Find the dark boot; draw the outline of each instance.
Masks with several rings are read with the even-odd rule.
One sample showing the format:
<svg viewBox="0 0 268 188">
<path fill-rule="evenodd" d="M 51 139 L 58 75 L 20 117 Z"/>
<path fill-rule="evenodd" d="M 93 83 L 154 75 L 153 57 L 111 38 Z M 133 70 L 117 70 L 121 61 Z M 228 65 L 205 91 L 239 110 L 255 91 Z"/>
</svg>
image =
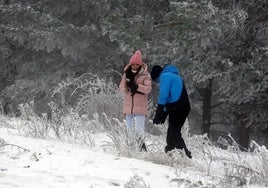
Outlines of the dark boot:
<svg viewBox="0 0 268 188">
<path fill-rule="evenodd" d="M 147 148 L 144 142 L 143 142 L 140 147 L 140 151 L 144 151 L 147 152 Z"/>
<path fill-rule="evenodd" d="M 138 141 L 138 147 L 140 151 L 144 151 L 147 152 L 147 148 L 145 143 L 143 139 L 139 138 Z"/>
<path fill-rule="evenodd" d="M 187 157 L 191 159 L 192 157 L 191 152 L 187 149 L 185 149 L 185 153 Z"/>
<path fill-rule="evenodd" d="M 191 153 L 186 146 L 186 145 L 182 137 L 181 138 L 180 136 L 179 141 L 176 147 L 178 149 L 184 149 L 186 156 L 191 159 L 192 157 Z"/>
<path fill-rule="evenodd" d="M 175 146 L 166 145 L 165 148 L 165 153 L 167 153 L 172 150 L 175 149 Z"/>
</svg>

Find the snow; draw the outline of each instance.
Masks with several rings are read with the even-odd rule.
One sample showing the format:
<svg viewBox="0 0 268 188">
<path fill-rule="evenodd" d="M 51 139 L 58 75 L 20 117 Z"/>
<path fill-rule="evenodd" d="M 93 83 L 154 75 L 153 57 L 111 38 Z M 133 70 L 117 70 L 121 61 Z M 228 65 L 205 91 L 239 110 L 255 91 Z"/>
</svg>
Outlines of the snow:
<svg viewBox="0 0 268 188">
<path fill-rule="evenodd" d="M 40 188 L 81 187 L 79 188 L 88 187 L 100 188 L 115 187 L 123 187 L 133 177 L 137 176 L 143 178 L 144 182 L 152 187 L 177 187 L 176 183 L 171 180 L 176 177 L 175 170 L 170 167 L 130 158 L 119 157 L 99 151 L 89 150 L 88 148 L 76 145 L 64 143 L 57 141 L 44 140 L 24 137 L 15 134 L 13 130 L 2 128 L 0 130 L 0 137 L 6 141 L 30 151 L 26 152 L 13 146 L 8 146 L 0 153 L 0 187 L 9 188 L 17 187 L 26 188 L 36 187 Z"/>
<path fill-rule="evenodd" d="M 226 186 L 221 186 L 221 179 L 223 175 L 223 163 L 214 162 L 207 160 L 206 162 L 193 148 L 193 159 L 182 157 L 178 158 L 177 165 L 162 165 L 152 160 L 143 160 L 161 156 L 167 161 L 172 159 L 164 153 L 140 153 L 140 159 L 129 158 L 120 156 L 106 151 L 100 146 L 102 141 L 108 138 L 103 135 L 99 134 L 97 139 L 98 141 L 94 147 L 89 147 L 84 145 L 64 142 L 57 139 L 39 139 L 23 136 L 15 128 L 4 126 L 0 127 L 0 141 L 7 143 L 7 145 L 0 147 L 0 187 L 7 188 L 84 188 L 113 188 L 117 187 L 132 188 L 164 188 L 193 187 L 228 187 Z M 214 150 L 208 150 L 215 152 L 215 157 L 222 158 L 235 161 L 234 157 L 228 151 L 216 149 Z M 265 187 L 256 184 L 244 186 L 254 188 Z"/>
</svg>

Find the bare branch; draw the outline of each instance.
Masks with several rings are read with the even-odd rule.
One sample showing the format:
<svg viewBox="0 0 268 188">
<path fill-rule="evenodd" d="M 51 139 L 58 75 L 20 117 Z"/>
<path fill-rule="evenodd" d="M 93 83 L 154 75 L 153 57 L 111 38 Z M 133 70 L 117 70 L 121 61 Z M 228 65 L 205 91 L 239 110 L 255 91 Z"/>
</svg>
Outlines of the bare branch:
<svg viewBox="0 0 268 188">
<path fill-rule="evenodd" d="M 31 151 L 20 146 L 13 144 L 2 144 L 4 145 L 0 145 L 0 149 L 2 147 L 9 146 L 13 146 L 23 150 L 26 152 L 30 152 Z"/>
</svg>

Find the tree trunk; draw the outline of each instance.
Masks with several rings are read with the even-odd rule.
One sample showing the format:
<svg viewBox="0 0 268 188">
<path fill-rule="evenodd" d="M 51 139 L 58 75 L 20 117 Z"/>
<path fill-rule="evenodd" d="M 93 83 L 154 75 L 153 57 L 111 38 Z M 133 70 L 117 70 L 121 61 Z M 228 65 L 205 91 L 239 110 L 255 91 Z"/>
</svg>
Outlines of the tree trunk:
<svg viewBox="0 0 268 188">
<path fill-rule="evenodd" d="M 202 125 L 202 132 L 203 134 L 207 133 L 209 137 L 210 135 L 211 117 L 211 105 L 212 87 L 212 79 L 209 79 L 206 87 L 204 88 L 203 93 L 203 108 Z"/>
<path fill-rule="evenodd" d="M 244 118 L 240 118 L 239 123 L 239 140 L 238 140 L 240 147 L 241 145 L 241 150 L 247 151 L 246 150 L 248 149 L 249 145 L 249 136 L 250 128 L 246 126 L 246 122 L 242 119 Z"/>
</svg>

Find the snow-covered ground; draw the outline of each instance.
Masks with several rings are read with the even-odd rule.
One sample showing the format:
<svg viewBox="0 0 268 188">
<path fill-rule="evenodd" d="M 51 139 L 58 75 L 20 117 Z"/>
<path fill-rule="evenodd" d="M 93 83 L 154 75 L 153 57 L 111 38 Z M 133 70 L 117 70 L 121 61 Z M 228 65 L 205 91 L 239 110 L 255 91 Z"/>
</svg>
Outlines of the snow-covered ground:
<svg viewBox="0 0 268 188">
<path fill-rule="evenodd" d="M 144 184 L 149 186 L 162 188 L 167 187 L 178 187 L 175 181 L 177 177 L 173 168 L 144 161 L 135 159 L 119 157 L 96 150 L 89 150 L 88 148 L 70 144 L 63 143 L 59 141 L 53 141 L 29 138 L 23 137 L 15 134 L 13 130 L 9 130 L 5 128 L 0 128 L 0 138 L 4 139 L 7 143 L 17 145 L 15 146 L 10 145 L 1 150 L 0 159 L 0 187 L 7 188 L 17 187 L 34 188 L 54 188 L 58 187 L 63 188 L 71 187 L 75 188 L 82 187 L 102 188 L 113 187 L 122 187 L 129 182 L 130 183 L 132 178 L 143 179 Z M 23 148 L 15 147 L 19 146 Z M 25 149 L 30 151 L 25 151 Z"/>
<path fill-rule="evenodd" d="M 101 141 L 104 136 L 100 134 L 98 138 L 98 143 L 93 147 L 88 147 L 80 145 L 67 143 L 56 139 L 52 140 L 38 139 L 21 136 L 17 130 L 13 128 L 4 126 L 0 126 L 0 188 L 69 188 L 111 188 L 115 187 L 134 188 L 167 188 L 190 187 L 231 187 L 221 183 L 223 174 L 223 167 L 221 163 L 214 163 L 210 160 L 204 161 L 200 155 L 193 151 L 193 159 L 189 159 L 182 157 L 178 158 L 177 165 L 171 166 L 158 164 L 149 160 L 143 160 L 157 155 L 163 158 L 169 160 L 169 156 L 164 153 L 141 153 L 142 157 L 139 159 L 120 157 L 115 154 L 109 152 L 105 152 L 100 145 Z M 244 185 L 231 184 L 234 187 L 264 187 L 254 183 L 254 185 L 245 183 Z M 217 156 L 229 155 L 230 154 L 226 150 Z M 212 164 L 208 165 L 209 161 Z"/>
</svg>

